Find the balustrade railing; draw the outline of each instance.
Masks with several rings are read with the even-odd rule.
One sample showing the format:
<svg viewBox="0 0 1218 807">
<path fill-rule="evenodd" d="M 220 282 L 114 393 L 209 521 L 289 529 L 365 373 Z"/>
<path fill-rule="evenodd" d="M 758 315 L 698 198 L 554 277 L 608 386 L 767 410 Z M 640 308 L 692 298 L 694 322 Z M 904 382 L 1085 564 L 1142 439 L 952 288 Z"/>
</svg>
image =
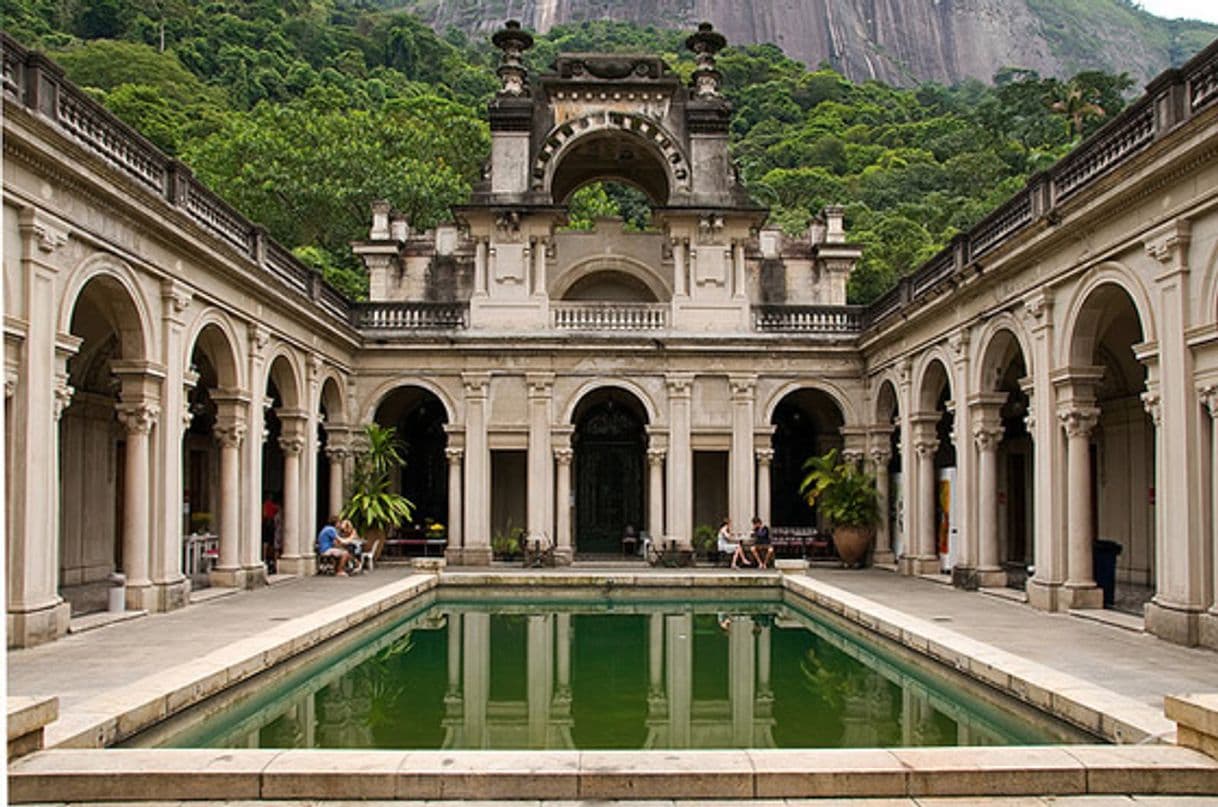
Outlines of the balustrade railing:
<svg viewBox="0 0 1218 807">
<path fill-rule="evenodd" d="M 245 259 L 250 272 L 266 272 L 293 291 L 313 301 L 325 311 L 343 321 L 349 318 L 350 301 L 323 281 L 319 274 L 295 258 L 290 252 L 263 235 L 261 230 L 189 173 L 187 168 L 168 156 L 92 98 L 64 78 L 63 70 L 45 57 L 24 47 L 0 30 L 0 49 L 3 53 L 2 84 L 4 96 L 59 129 L 67 137 L 169 205 Z"/>
<path fill-rule="evenodd" d="M 668 328 L 669 307 L 665 304 L 616 303 L 600 302 L 555 302 L 551 306 L 553 328 L 560 330 L 632 331 L 641 330 L 661 330 Z"/>
<path fill-rule="evenodd" d="M 864 308 L 860 306 L 806 306 L 784 305 L 757 305 L 751 310 L 754 330 L 766 332 L 786 332 L 810 334 L 853 335 L 861 332 Z"/>
<path fill-rule="evenodd" d="M 351 305 L 351 319 L 353 326 L 360 330 L 383 331 L 408 330 L 452 330 L 468 328 L 468 305 L 464 303 L 420 302 L 376 302 L 372 303 L 356 303 Z"/>
</svg>

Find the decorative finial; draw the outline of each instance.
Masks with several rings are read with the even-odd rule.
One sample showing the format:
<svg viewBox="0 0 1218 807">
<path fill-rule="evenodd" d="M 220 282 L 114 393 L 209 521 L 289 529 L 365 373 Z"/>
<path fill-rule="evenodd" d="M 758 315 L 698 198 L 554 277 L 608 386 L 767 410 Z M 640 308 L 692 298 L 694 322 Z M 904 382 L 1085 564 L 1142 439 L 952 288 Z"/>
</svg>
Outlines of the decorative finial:
<svg viewBox="0 0 1218 807">
<path fill-rule="evenodd" d="M 687 38 L 686 47 L 695 53 L 697 65 L 691 77 L 691 85 L 697 97 L 707 99 L 719 97 L 722 75 L 715 67 L 715 55 L 727 45 L 726 37 L 714 30 L 712 23 L 704 22 L 698 25 L 698 31 Z"/>
<path fill-rule="evenodd" d="M 532 35 L 522 29 L 520 22 L 516 20 L 510 20 L 505 23 L 505 27 L 494 34 L 492 38 L 493 45 L 504 52 L 497 73 L 502 83 L 499 95 L 524 96 L 529 94 L 527 77 L 528 72 L 524 65 L 523 52 L 532 47 L 534 41 Z"/>
</svg>

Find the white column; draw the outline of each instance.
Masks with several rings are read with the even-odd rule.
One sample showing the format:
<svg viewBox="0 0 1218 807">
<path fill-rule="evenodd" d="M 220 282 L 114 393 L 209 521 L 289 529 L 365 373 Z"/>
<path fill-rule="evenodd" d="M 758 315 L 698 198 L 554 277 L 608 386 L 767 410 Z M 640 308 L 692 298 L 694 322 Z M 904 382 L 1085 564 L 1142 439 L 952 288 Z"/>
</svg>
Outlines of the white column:
<svg viewBox="0 0 1218 807">
<path fill-rule="evenodd" d="M 687 613 L 665 616 L 666 650 L 666 687 L 668 698 L 669 736 L 672 749 L 689 748 L 691 741 L 692 720 L 693 638 L 693 616 Z"/>
<path fill-rule="evenodd" d="M 487 297 L 488 263 L 488 247 L 486 239 L 482 237 L 477 237 L 475 246 L 473 297 Z"/>
<path fill-rule="evenodd" d="M 490 373 L 465 373 L 463 377 L 466 406 L 465 441 L 466 445 L 465 472 L 466 482 L 464 500 L 465 505 L 463 562 L 468 565 L 487 565 L 491 562 L 490 527 L 491 474 L 486 418 L 486 409 L 490 378 Z"/>
<path fill-rule="evenodd" d="M 487 719 L 488 715 L 491 662 L 491 629 L 489 612 L 467 612 L 463 616 L 464 657 L 463 661 L 464 725 L 465 747 L 474 750 L 486 748 L 489 742 Z"/>
<path fill-rule="evenodd" d="M 1099 410 L 1089 406 L 1076 406 L 1059 414 L 1067 436 L 1067 497 L 1068 523 L 1067 575 L 1063 597 L 1067 599 L 1066 608 L 1102 607 L 1102 593 L 1096 586 L 1093 574 L 1092 542 L 1094 538 L 1092 519 L 1092 493 L 1090 459 L 1090 435 L 1098 421 Z"/>
<path fill-rule="evenodd" d="M 1210 584 L 1209 591 L 1209 608 L 1201 618 L 1200 641 L 1202 645 L 1212 648 L 1218 648 L 1218 385 L 1210 384 L 1198 391 L 1199 398 L 1205 407 L 1210 419 L 1208 475 L 1209 487 L 1209 511 L 1208 540 L 1210 544 L 1209 563 Z"/>
<path fill-rule="evenodd" d="M 573 556 L 571 524 L 571 469 L 573 458 L 573 450 L 566 446 L 553 448 L 557 474 L 556 485 L 556 506 L 555 553 L 559 563 L 568 564 Z"/>
<path fill-rule="evenodd" d="M 552 543 L 554 536 L 553 513 L 554 467 L 551 444 L 552 388 L 554 377 L 553 373 L 528 373 L 525 378 L 528 388 L 529 430 L 528 434 L 527 527 L 530 539 L 539 541 L 543 546 Z"/>
<path fill-rule="evenodd" d="M 445 448 L 445 454 L 448 465 L 448 515 L 446 557 L 452 563 L 462 563 L 463 538 L 462 527 L 463 502 L 462 491 L 462 462 L 464 451 L 460 448 Z"/>
<path fill-rule="evenodd" d="M 329 465 L 328 515 L 335 515 L 342 511 L 345 502 L 345 485 L 344 472 L 346 460 L 351 453 L 349 447 L 345 445 L 328 445 L 324 449 Z"/>
<path fill-rule="evenodd" d="M 892 456 L 891 449 L 887 447 L 874 447 L 870 452 L 876 483 L 878 519 L 875 537 L 874 562 L 888 564 L 894 562 L 894 554 L 892 549 L 890 529 L 890 479 L 888 466 Z M 887 442 L 891 437 L 886 433 L 880 433 L 879 438 Z"/>
<path fill-rule="evenodd" d="M 533 254 L 532 289 L 532 295 L 536 297 L 547 297 L 547 282 L 546 273 L 547 249 L 548 239 L 538 238 L 535 243 Z"/>
<path fill-rule="evenodd" d="M 1005 575 L 999 562 L 998 509 L 998 447 L 1003 435 L 1002 427 L 979 417 L 973 431 L 978 457 L 978 492 L 979 500 L 978 523 L 978 573 L 980 586 L 1005 586 Z"/>
<path fill-rule="evenodd" d="M 771 472 L 774 453 L 773 448 L 756 448 L 754 452 L 757 470 L 756 514 L 766 526 L 771 526 L 772 508 L 772 489 Z"/>
<path fill-rule="evenodd" d="M 240 536 L 240 570 L 232 585 L 252 587 L 265 583 L 265 568 L 260 561 L 263 490 L 263 447 L 266 440 L 265 413 L 273 404 L 267 397 L 266 354 L 270 339 L 269 331 L 258 323 L 249 327 L 248 379 L 251 386 L 250 398 L 249 429 L 244 445 L 241 474 L 243 486 L 242 504 L 244 508 L 243 529 Z"/>
<path fill-rule="evenodd" d="M 753 631 L 753 622 L 751 618 L 738 616 L 732 618 L 728 633 L 729 656 L 728 675 L 728 687 L 731 718 L 732 744 L 739 749 L 752 747 L 755 698 L 755 668 L 756 652 Z"/>
<path fill-rule="evenodd" d="M 667 507 L 667 530 L 665 537 L 687 547 L 692 543 L 692 472 L 691 425 L 691 391 L 693 375 L 681 373 L 668 375 L 667 380 L 670 425 L 669 440 Z"/>
<path fill-rule="evenodd" d="M 674 298 L 689 297 L 687 252 L 688 244 L 686 238 L 671 238 L 674 270 Z"/>
<path fill-rule="evenodd" d="M 917 573 L 935 573 L 939 572 L 937 539 L 936 502 L 935 456 L 940 443 L 934 436 L 934 423 L 918 423 L 922 433 L 915 442 L 914 447 L 917 458 L 917 497 L 914 532 L 917 549 Z"/>
<path fill-rule="evenodd" d="M 1060 473 L 1065 461 L 1062 455 L 1062 442 L 1056 416 L 1056 392 L 1052 379 L 1054 333 L 1052 292 L 1044 287 L 1024 298 L 1024 316 L 1030 336 L 1031 371 L 1032 385 L 1028 415 L 1025 421 L 1034 442 L 1032 482 L 1033 513 L 1032 532 L 1034 574 L 1027 582 L 1028 604 L 1043 610 L 1058 610 L 1058 596 L 1065 574 L 1064 542 L 1061 538 L 1064 532 L 1064 506 Z"/>
<path fill-rule="evenodd" d="M 553 692 L 554 646 L 551 614 L 527 616 L 526 651 L 526 701 L 529 748 L 540 749 L 545 748 Z"/>
<path fill-rule="evenodd" d="M 162 284 L 162 332 L 163 336 L 162 363 L 165 369 L 165 382 L 161 392 L 161 404 L 165 415 L 158 427 L 155 453 L 154 506 L 151 577 L 156 593 L 153 604 L 157 610 L 172 610 L 187 604 L 189 586 L 182 569 L 182 508 L 183 502 L 182 459 L 183 433 L 190 423 L 188 394 L 198 378 L 186 368 L 185 313 L 193 296 L 188 288 L 176 280 L 164 280 Z"/>
<path fill-rule="evenodd" d="M 664 504 L 663 473 L 666 450 L 662 448 L 649 448 L 647 452 L 647 458 L 649 473 L 649 493 L 648 497 L 649 511 L 647 525 L 647 529 L 653 540 L 657 540 L 664 535 Z"/>
<path fill-rule="evenodd" d="M 159 415 L 159 407 L 149 402 L 142 402 L 119 405 L 118 416 L 126 431 L 124 492 L 123 513 L 124 525 L 122 541 L 124 570 L 127 580 L 127 605 L 133 609 L 145 609 L 150 605 L 151 585 L 149 574 L 150 546 L 149 520 L 150 504 L 150 435 Z"/>
<path fill-rule="evenodd" d="M 732 252 L 733 260 L 733 296 L 738 299 L 745 298 L 747 293 L 746 278 L 745 248 L 743 241 L 739 240 L 734 243 Z"/>
<path fill-rule="evenodd" d="M 222 419 L 213 428 L 213 433 L 220 447 L 220 492 L 219 539 L 220 543 L 218 565 L 213 576 L 213 585 L 233 585 L 239 568 L 240 506 L 240 446 L 245 437 L 246 425 L 240 420 L 231 417 Z"/>
<path fill-rule="evenodd" d="M 306 442 L 304 435 L 300 434 L 301 422 L 290 427 L 288 419 L 283 419 L 283 432 L 278 442 L 283 454 L 283 471 L 284 487 L 282 520 L 283 542 L 282 572 L 294 574 L 305 574 L 305 558 L 302 551 L 300 529 L 302 501 L 306 500 L 301 494 L 301 458 Z"/>
</svg>

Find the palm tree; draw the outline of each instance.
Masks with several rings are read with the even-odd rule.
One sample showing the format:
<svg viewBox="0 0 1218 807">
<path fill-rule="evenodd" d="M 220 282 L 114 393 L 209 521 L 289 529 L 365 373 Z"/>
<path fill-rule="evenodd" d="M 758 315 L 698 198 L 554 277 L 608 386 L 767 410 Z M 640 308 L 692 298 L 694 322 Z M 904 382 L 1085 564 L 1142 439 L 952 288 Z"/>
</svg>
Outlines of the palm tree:
<svg viewBox="0 0 1218 807">
<path fill-rule="evenodd" d="M 1103 117 L 1106 113 L 1104 109 L 1095 101 L 1096 89 L 1082 86 L 1075 78 L 1068 83 L 1061 85 L 1056 99 L 1048 105 L 1051 110 L 1062 115 L 1066 122 L 1068 135 L 1074 138 L 1082 137 L 1087 119 Z"/>
</svg>

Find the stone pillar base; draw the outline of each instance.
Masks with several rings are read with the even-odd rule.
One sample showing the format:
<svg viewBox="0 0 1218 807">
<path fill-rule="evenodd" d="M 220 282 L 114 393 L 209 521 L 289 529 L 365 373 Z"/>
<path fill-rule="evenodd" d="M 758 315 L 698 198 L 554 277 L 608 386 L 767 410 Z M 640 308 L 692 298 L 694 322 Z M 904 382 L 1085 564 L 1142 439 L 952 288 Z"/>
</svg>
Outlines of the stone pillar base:
<svg viewBox="0 0 1218 807">
<path fill-rule="evenodd" d="M 155 605 L 154 610 L 158 612 L 164 612 L 176 610 L 188 604 L 191 585 L 189 578 L 183 577 L 176 580 L 154 582 L 153 587 L 156 593 L 154 600 Z"/>
<path fill-rule="evenodd" d="M 898 573 L 905 576 L 912 576 L 917 574 L 917 567 L 916 563 L 917 559 L 915 556 L 906 555 L 902 555 L 897 559 L 898 565 Z"/>
<path fill-rule="evenodd" d="M 1059 595 L 1059 606 L 1060 610 L 1077 609 L 1103 609 L 1103 592 L 1097 585 L 1082 585 L 1068 583 L 1061 587 Z"/>
<path fill-rule="evenodd" d="M 465 547 L 462 556 L 463 565 L 468 566 L 489 566 L 492 561 L 492 551 L 490 547 Z"/>
<path fill-rule="evenodd" d="M 1162 639 L 1178 644 L 1189 646 L 1198 645 L 1200 638 L 1200 623 L 1202 612 L 1198 609 L 1164 603 L 1157 597 L 1145 606 L 1145 629 L 1150 633 Z"/>
<path fill-rule="evenodd" d="M 889 549 L 884 550 L 876 550 L 873 554 L 873 564 L 879 564 L 890 565 L 896 562 L 897 560 L 895 553 Z"/>
<path fill-rule="evenodd" d="M 125 606 L 128 611 L 140 610 L 154 612 L 158 603 L 158 591 L 150 581 L 141 584 L 133 585 L 127 584 L 125 595 Z"/>
<path fill-rule="evenodd" d="M 937 555 L 933 556 L 919 556 L 914 559 L 914 574 L 923 575 L 938 575 L 942 574 L 940 558 Z"/>
<path fill-rule="evenodd" d="M 1061 588 L 1060 584 L 1043 582 L 1033 578 L 1027 581 L 1025 589 L 1029 605 L 1039 610 L 1048 611 L 1055 611 L 1060 610 L 1059 595 Z"/>
<path fill-rule="evenodd" d="M 313 556 L 281 556 L 278 561 L 278 572 L 282 574 L 288 574 L 300 576 L 309 576 L 316 573 L 316 558 Z"/>
<path fill-rule="evenodd" d="M 571 547 L 561 547 L 554 550 L 554 558 L 555 566 L 570 566 L 573 562 L 574 553 Z"/>
<path fill-rule="evenodd" d="M 27 611 L 9 611 L 6 618 L 7 643 L 9 648 L 20 648 L 31 647 L 52 641 L 66 634 L 69 626 L 71 608 L 69 603 L 62 600 L 49 606 Z"/>
<path fill-rule="evenodd" d="M 460 547 L 446 547 L 444 555 L 447 566 L 459 566 L 464 565 L 463 560 L 464 549 Z"/>
<path fill-rule="evenodd" d="M 266 584 L 265 566 L 260 565 L 255 567 L 244 568 L 238 567 L 213 569 L 209 573 L 209 581 L 212 586 L 221 587 L 252 589 Z"/>
<path fill-rule="evenodd" d="M 1008 582 L 1008 574 L 1004 569 L 998 568 L 980 568 L 976 570 L 977 582 L 979 587 L 988 588 L 994 588 L 1005 587 Z"/>
<path fill-rule="evenodd" d="M 1218 649 L 1218 610 L 1213 609 L 1199 616 L 1199 642 L 1202 646 L 1213 649 Z"/>
</svg>

